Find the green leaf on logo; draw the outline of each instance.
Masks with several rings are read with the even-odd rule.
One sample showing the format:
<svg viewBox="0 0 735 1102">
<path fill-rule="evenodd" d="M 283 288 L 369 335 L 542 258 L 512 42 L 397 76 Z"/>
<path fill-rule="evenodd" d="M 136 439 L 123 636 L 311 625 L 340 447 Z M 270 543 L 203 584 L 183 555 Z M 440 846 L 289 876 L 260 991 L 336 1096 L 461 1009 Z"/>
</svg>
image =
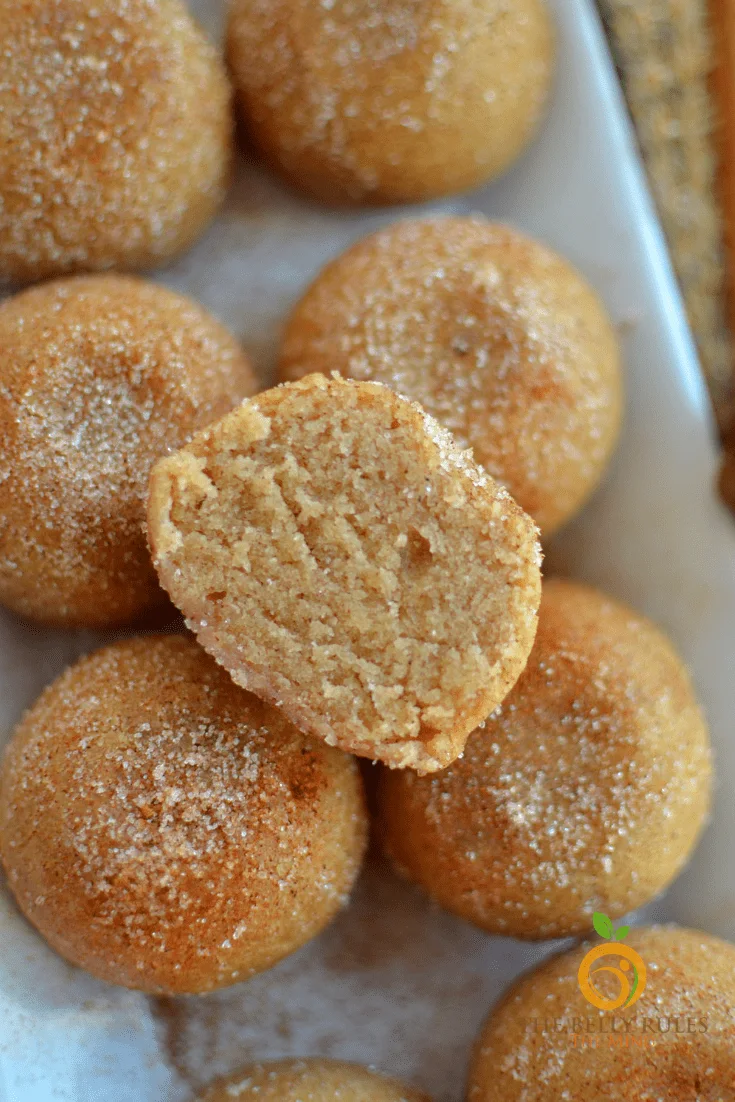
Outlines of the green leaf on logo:
<svg viewBox="0 0 735 1102">
<path fill-rule="evenodd" d="M 593 925 L 595 930 L 599 936 L 607 940 L 611 940 L 613 933 L 613 926 L 611 921 L 604 913 L 598 912 L 593 913 Z"/>
<path fill-rule="evenodd" d="M 632 1001 L 635 995 L 639 981 L 638 969 L 633 964 L 633 978 L 628 997 L 625 1002 L 624 1007 L 629 1005 Z"/>
<path fill-rule="evenodd" d="M 615 932 L 615 939 L 619 941 L 624 939 L 630 931 L 630 926 L 623 926 L 618 928 Z"/>
</svg>

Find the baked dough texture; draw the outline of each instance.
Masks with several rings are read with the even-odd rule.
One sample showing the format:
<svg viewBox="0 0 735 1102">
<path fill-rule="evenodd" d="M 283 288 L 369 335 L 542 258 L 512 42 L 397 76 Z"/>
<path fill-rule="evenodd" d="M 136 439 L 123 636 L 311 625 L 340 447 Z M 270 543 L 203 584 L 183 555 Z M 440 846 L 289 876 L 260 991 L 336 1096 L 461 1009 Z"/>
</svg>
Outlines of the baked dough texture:
<svg viewBox="0 0 735 1102">
<path fill-rule="evenodd" d="M 327 202 L 403 203 L 420 201 L 474 187 L 502 173 L 519 155 L 536 132 L 547 103 L 553 68 L 554 35 L 544 0 L 328 0 L 232 0 L 228 29 L 228 56 L 240 112 L 248 132 L 267 160 L 296 186 Z"/>
<path fill-rule="evenodd" d="M 280 379 L 291 380 L 308 373 L 337 371 L 347 378 L 380 381 L 420 404 L 451 432 L 461 447 L 472 447 L 476 461 L 503 484 L 548 537 L 577 513 L 604 476 L 621 428 L 623 385 L 617 336 L 600 298 L 569 263 L 547 247 L 512 229 L 477 216 L 420 219 L 399 222 L 363 239 L 326 267 L 298 303 L 286 327 L 279 364 Z"/>
<path fill-rule="evenodd" d="M 545 582 L 535 644 L 524 672 L 503 704 L 470 736 L 462 759 L 435 777 L 383 773 L 378 797 L 378 821 L 384 844 L 397 866 L 445 907 L 490 932 L 525 938 L 561 937 L 590 931 L 595 910 L 616 918 L 648 902 L 675 878 L 691 853 L 708 815 L 712 774 L 709 734 L 686 670 L 668 640 L 648 620 L 590 587 L 559 580 Z"/>
<path fill-rule="evenodd" d="M 314 376 L 260 394 L 199 434 L 178 453 L 157 463 L 151 478 L 148 521 L 150 544 L 161 581 L 202 643 L 242 685 L 280 707 L 295 725 L 351 752 L 425 772 L 445 767 L 462 752 L 467 735 L 505 696 L 521 672 L 533 642 L 540 591 L 540 554 L 534 525 L 499 486 L 455 446 L 450 436 L 419 408 L 381 385 Z"/>
<path fill-rule="evenodd" d="M 388 1079 L 357 1065 L 322 1059 L 299 1059 L 252 1065 L 227 1081 L 215 1085 L 201 1097 L 201 1102 L 229 1102 L 233 1097 L 244 1100 L 256 1099 L 260 1102 L 430 1102 L 425 1095 L 392 1079 Z"/>
<path fill-rule="evenodd" d="M 240 981 L 271 966 L 322 930 L 345 903 L 364 854 L 367 830 L 361 781 L 354 759 L 296 731 L 280 713 L 239 688 L 189 636 L 138 637 L 97 652 L 77 663 L 48 688 L 20 722 L 8 747 L 0 776 L 0 853 L 10 886 L 23 912 L 57 952 L 102 980 L 156 994 L 205 993 Z"/>
<path fill-rule="evenodd" d="M 151 564 L 143 531 L 148 478 L 154 461 L 185 443 L 193 432 L 229 410 L 257 385 L 250 363 L 234 337 L 201 307 L 188 298 L 130 276 L 100 275 L 71 277 L 26 290 L 0 304 L 0 600 L 19 613 L 46 622 L 68 626 L 103 626 L 131 621 L 165 599 Z"/>
<path fill-rule="evenodd" d="M 703 933 L 675 927 L 653 927 L 634 930 L 624 942 L 644 959 L 648 984 L 636 1003 L 616 1011 L 598 1010 L 583 997 L 576 976 L 589 944 L 555 957 L 514 984 L 487 1021 L 477 1041 L 467 1096 L 468 1102 L 654 1102 L 732 1102 L 735 1090 L 735 946 Z M 609 974 L 605 996 L 610 999 L 618 997 L 620 980 Z M 596 976 L 595 987 L 604 988 L 606 976 Z M 614 944 L 610 946 L 611 965 L 616 968 Z"/>
<path fill-rule="evenodd" d="M 0 0 L 0 282 L 24 283 L 78 271 L 155 267 L 188 246 L 203 231 L 222 201 L 231 174 L 232 126 L 229 84 L 220 57 L 192 19 L 183 0 Z"/>
</svg>

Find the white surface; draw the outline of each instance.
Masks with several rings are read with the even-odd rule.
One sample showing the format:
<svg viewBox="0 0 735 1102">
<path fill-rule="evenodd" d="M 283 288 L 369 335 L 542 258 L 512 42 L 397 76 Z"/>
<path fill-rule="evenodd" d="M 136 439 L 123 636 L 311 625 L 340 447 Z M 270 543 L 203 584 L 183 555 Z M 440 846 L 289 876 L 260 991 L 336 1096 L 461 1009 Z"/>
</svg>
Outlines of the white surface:
<svg viewBox="0 0 735 1102">
<path fill-rule="evenodd" d="M 653 215 L 618 87 L 590 0 L 554 0 L 559 30 L 560 66 L 552 112 L 537 145 L 502 182 L 466 200 L 440 204 L 435 210 L 479 210 L 536 234 L 571 258 L 597 287 L 622 331 L 628 368 L 629 409 L 623 442 L 607 484 L 581 518 L 563 534 L 549 555 L 552 565 L 600 584 L 665 624 L 691 665 L 710 721 L 718 757 L 719 789 L 713 823 L 689 870 L 655 912 L 735 938 L 735 527 L 713 497 L 715 458 L 704 390 L 657 223 Z M 155 1005 L 139 996 L 109 988 L 58 961 L 0 893 L 0 1102 L 170 1102 L 191 1097 L 191 1087 L 252 1057 L 318 1052 L 371 1062 L 427 1087 L 437 1101 L 459 1100 L 469 1045 L 485 1011 L 511 977 L 550 947 L 530 947 L 486 936 L 432 909 L 412 890 L 371 868 L 351 907 L 325 935 L 271 972 L 220 996 Z M 223 216 L 190 256 L 160 278 L 197 296 L 239 333 L 267 376 L 280 321 L 286 309 L 321 264 L 359 235 L 404 213 L 337 214 L 298 199 L 258 170 L 244 166 Z M 89 647 L 91 638 L 34 632 L 0 617 L 0 731 L 8 729 L 21 710 L 72 655 Z M 199 0 L 199 15 L 216 32 L 222 14 L 219 0 Z"/>
</svg>

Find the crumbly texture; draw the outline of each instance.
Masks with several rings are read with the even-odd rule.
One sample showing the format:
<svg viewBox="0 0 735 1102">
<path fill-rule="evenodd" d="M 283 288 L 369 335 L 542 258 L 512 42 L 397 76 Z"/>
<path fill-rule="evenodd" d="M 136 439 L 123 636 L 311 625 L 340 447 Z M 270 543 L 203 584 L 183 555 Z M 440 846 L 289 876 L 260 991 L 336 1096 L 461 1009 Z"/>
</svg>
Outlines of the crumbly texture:
<svg viewBox="0 0 735 1102">
<path fill-rule="evenodd" d="M 540 592 L 540 554 L 534 526 L 504 490 L 455 447 L 451 437 L 420 409 L 381 385 L 315 376 L 262 393 L 196 437 L 176 455 L 159 462 L 152 473 L 149 507 L 149 539 L 161 581 L 203 644 L 243 686 L 279 706 L 296 725 L 350 751 L 423 772 L 444 767 L 460 754 L 468 734 L 504 697 L 521 672 L 533 643 Z"/>
<path fill-rule="evenodd" d="M 590 588 L 561 580 L 545 583 L 535 645 L 523 674 L 505 701 L 469 739 L 462 760 L 434 778 L 418 778 L 409 773 L 381 777 L 378 818 L 385 846 L 399 868 L 444 906 L 490 932 L 527 938 L 561 937 L 591 930 L 595 910 L 616 918 L 649 901 L 676 876 L 692 851 L 708 813 L 711 782 L 710 739 L 686 670 L 666 638 L 647 620 Z"/>
<path fill-rule="evenodd" d="M 23 292 L 0 306 L 0 600 L 23 615 L 70 626 L 98 626 L 130 620 L 164 598 L 148 555 L 143 529 L 148 478 L 154 460 L 183 445 L 195 431 L 224 413 L 256 387 L 249 362 L 233 336 L 192 300 L 131 277 L 108 276 L 71 277 Z"/>
<path fill-rule="evenodd" d="M 285 332 L 279 367 L 281 379 L 295 379 L 312 372 L 336 370 L 347 377 L 380 381 L 419 403 L 451 431 L 460 446 L 473 448 L 475 459 L 505 486 L 548 536 L 577 512 L 600 481 L 619 433 L 622 408 L 622 385 L 617 338 L 603 306 L 593 290 L 569 264 L 544 246 L 509 228 L 492 223 L 478 216 L 402 221 L 363 240 L 325 268 L 296 307 Z"/>
<path fill-rule="evenodd" d="M 647 969 L 647 986 L 637 1003 L 613 1013 L 595 1009 L 581 993 L 576 974 L 589 944 L 552 959 L 514 985 L 488 1019 L 478 1039 L 469 1081 L 468 1102 L 648 1102 L 731 1102 L 735 1097 L 735 947 L 706 934 L 674 927 L 654 927 L 635 930 L 624 941 L 642 957 Z M 614 976 L 607 997 L 615 998 L 617 980 Z M 610 957 L 615 957 L 616 945 L 610 945 Z"/>
<path fill-rule="evenodd" d="M 190 637 L 141 637 L 95 653 L 70 669 L 46 690 L 22 720 L 8 748 L 0 778 L 0 855 L 20 908 L 58 953 L 105 981 L 154 993 L 201 993 L 232 984 L 269 967 L 316 935 L 342 907 L 360 866 L 366 839 L 366 820 L 359 772 L 353 759 L 301 734 L 278 712 L 239 688 Z"/>
<path fill-rule="evenodd" d="M 261 1102 L 430 1102 L 425 1095 L 357 1065 L 322 1059 L 290 1060 L 256 1065 L 246 1068 L 234 1078 L 214 1086 L 202 1096 L 201 1102 L 229 1102 L 233 1099 L 257 1098 Z"/>
<path fill-rule="evenodd" d="M 397 203 L 422 200 L 474 187 L 504 171 L 530 141 L 544 113 L 552 77 L 554 46 L 552 27 L 544 0 L 295 0 L 232 0 L 228 30 L 228 55 L 241 113 L 249 132 L 269 161 L 297 186 L 329 202 Z"/>
<path fill-rule="evenodd" d="M 7 0 L 0 0 L 0 275 L 0 281 L 28 282 L 76 271 L 156 266 L 190 244 L 209 222 L 223 198 L 230 176 L 232 133 L 229 84 L 220 58 L 191 18 L 182 0 Z"/>
</svg>

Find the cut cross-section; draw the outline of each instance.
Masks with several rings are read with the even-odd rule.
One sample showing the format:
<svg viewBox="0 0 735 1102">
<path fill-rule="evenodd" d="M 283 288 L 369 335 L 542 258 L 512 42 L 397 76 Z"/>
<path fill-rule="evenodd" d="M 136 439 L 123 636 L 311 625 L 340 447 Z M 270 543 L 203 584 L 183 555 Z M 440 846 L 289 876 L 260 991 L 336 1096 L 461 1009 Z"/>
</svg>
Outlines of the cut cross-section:
<svg viewBox="0 0 735 1102">
<path fill-rule="evenodd" d="M 189 446 L 159 462 L 153 472 L 149 505 L 149 537 L 159 577 L 206 649 L 227 668 L 236 682 L 279 706 L 302 729 L 358 754 L 427 773 L 444 767 L 461 754 L 468 735 L 505 697 L 524 667 L 535 636 L 540 595 L 540 552 L 534 523 L 421 408 L 380 385 L 315 376 L 262 393 L 193 438 Z"/>
</svg>

